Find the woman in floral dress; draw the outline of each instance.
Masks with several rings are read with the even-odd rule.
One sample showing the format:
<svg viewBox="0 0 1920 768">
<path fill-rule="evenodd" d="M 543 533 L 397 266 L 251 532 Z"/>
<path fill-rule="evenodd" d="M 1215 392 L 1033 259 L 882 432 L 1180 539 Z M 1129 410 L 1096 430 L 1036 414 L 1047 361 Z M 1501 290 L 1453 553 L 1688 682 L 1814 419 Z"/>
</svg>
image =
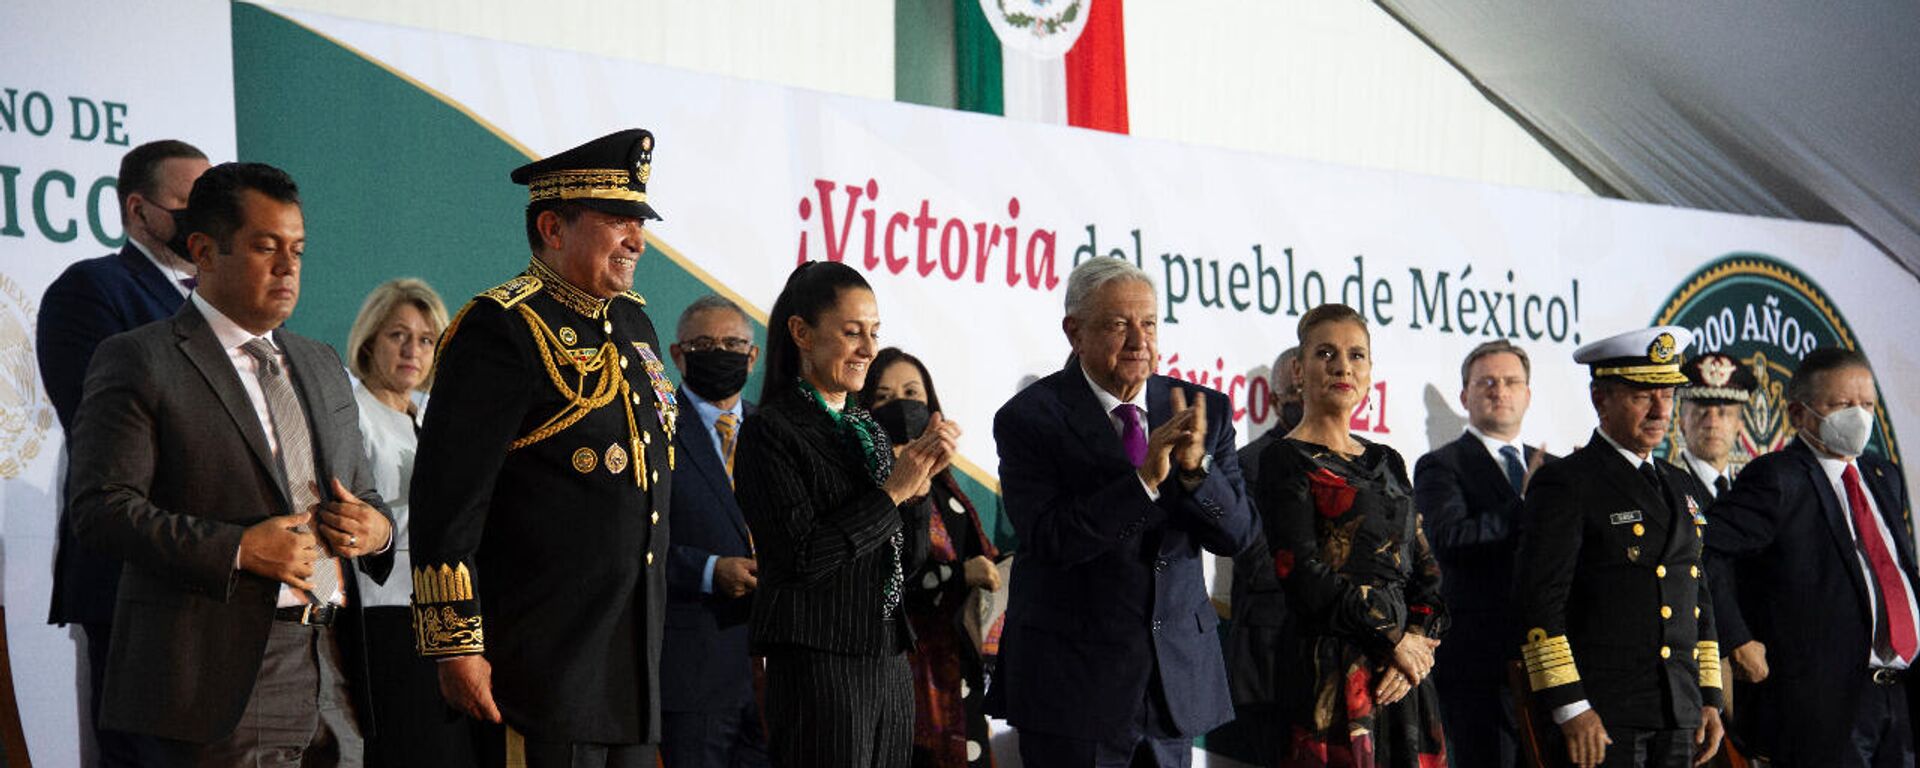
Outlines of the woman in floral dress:
<svg viewBox="0 0 1920 768">
<path fill-rule="evenodd" d="M 1300 351 L 1291 373 L 1304 391 L 1304 417 L 1300 425 L 1261 454 L 1260 482 L 1254 493 L 1274 552 L 1275 568 L 1300 623 L 1297 658 L 1302 670 L 1289 710 L 1296 713 L 1282 765 L 1431 768 L 1447 764 L 1437 698 L 1428 674 L 1446 622 L 1438 568 L 1421 529 L 1403 459 L 1391 448 L 1351 435 L 1348 420 L 1371 388 L 1371 342 L 1363 317 L 1344 305 L 1322 305 L 1303 316 L 1298 327 Z"/>
</svg>

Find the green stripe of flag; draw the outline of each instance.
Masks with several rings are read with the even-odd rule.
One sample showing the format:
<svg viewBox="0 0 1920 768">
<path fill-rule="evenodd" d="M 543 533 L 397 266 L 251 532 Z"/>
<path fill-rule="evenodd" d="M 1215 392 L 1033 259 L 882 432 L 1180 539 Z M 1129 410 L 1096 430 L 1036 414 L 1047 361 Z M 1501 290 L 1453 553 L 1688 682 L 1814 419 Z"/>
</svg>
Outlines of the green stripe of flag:
<svg viewBox="0 0 1920 768">
<path fill-rule="evenodd" d="M 993 114 L 1004 114 L 1003 81 L 1000 44 L 977 0 L 895 0 L 895 88 L 898 101 Z"/>
</svg>

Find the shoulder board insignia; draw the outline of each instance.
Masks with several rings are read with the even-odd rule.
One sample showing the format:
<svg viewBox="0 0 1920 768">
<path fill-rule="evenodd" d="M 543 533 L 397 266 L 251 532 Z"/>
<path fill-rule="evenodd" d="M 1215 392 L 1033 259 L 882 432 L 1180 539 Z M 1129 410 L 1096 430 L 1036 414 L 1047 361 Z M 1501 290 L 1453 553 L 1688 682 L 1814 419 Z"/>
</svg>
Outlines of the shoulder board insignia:
<svg viewBox="0 0 1920 768">
<path fill-rule="evenodd" d="M 511 308 L 539 291 L 543 285 L 540 279 L 530 275 L 520 275 L 480 294 L 498 303 L 504 308 Z"/>
<path fill-rule="evenodd" d="M 634 302 L 643 307 L 645 307 L 647 303 L 644 297 L 640 294 L 631 290 L 621 292 L 618 296 Z"/>
</svg>

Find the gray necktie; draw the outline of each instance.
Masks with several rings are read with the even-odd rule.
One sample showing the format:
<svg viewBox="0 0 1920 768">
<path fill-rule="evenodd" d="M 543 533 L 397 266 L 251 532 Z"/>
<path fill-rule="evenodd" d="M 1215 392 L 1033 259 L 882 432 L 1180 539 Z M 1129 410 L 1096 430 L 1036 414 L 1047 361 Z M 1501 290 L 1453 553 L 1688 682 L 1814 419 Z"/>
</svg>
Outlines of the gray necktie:
<svg viewBox="0 0 1920 768">
<path fill-rule="evenodd" d="M 319 502 L 310 435 L 303 409 L 275 354 L 273 346 L 265 338 L 257 338 L 243 345 L 243 350 L 256 359 L 256 374 L 267 402 L 269 414 L 278 445 L 281 470 L 295 513 L 313 509 Z M 316 563 L 315 572 L 309 580 L 314 590 L 306 594 L 311 604 L 322 605 L 339 588 L 341 568 L 337 557 Z M 318 539 L 318 545 L 323 552 L 331 553 L 324 539 Z M 319 522 L 315 521 L 307 527 L 316 530 Z"/>
</svg>

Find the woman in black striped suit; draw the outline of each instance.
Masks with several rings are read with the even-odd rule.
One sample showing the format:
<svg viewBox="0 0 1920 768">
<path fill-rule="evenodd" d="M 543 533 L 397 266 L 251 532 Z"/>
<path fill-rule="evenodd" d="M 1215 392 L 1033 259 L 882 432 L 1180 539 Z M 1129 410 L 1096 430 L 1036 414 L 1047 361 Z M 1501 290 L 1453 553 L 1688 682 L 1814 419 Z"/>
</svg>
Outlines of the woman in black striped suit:
<svg viewBox="0 0 1920 768">
<path fill-rule="evenodd" d="M 767 718 L 775 760 L 785 768 L 905 768 L 910 764 L 914 705 L 908 656 L 913 641 L 901 608 L 904 574 L 913 572 L 926 553 L 929 479 L 950 461 L 959 430 L 935 414 L 924 434 L 895 456 L 883 430 L 849 396 L 860 390 L 877 349 L 878 311 L 871 288 L 855 270 L 842 264 L 810 262 L 795 269 L 775 304 L 769 323 L 768 366 L 756 417 L 744 421 L 736 456 L 736 492 L 753 534 L 759 559 L 759 581 L 750 625 L 755 651 L 767 658 Z"/>
</svg>

